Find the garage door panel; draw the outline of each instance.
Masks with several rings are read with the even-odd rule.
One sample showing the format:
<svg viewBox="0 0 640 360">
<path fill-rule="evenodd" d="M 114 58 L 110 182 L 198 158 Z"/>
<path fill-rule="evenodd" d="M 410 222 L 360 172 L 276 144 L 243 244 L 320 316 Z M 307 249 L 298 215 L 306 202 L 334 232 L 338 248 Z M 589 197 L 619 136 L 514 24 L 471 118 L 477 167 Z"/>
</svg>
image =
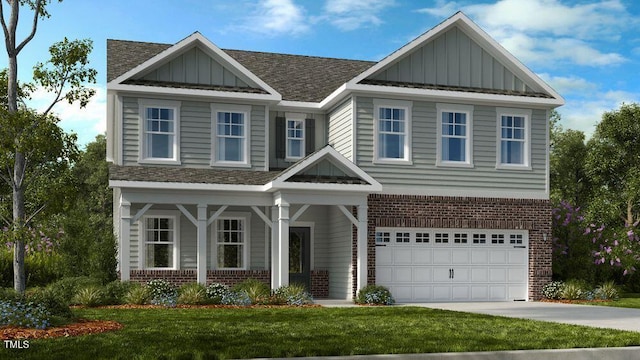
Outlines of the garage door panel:
<svg viewBox="0 0 640 360">
<path fill-rule="evenodd" d="M 422 266 L 420 267 L 414 267 L 413 270 L 413 278 L 414 282 L 421 283 L 431 282 L 432 280 L 432 268 L 430 267 L 426 267 Z"/>
<path fill-rule="evenodd" d="M 502 249 L 492 249 L 489 254 L 489 264 L 506 264 L 507 262 L 507 258 L 506 251 Z"/>
<path fill-rule="evenodd" d="M 479 283 L 488 282 L 489 278 L 488 273 L 488 269 L 486 268 L 476 268 L 478 267 L 471 269 L 471 280 L 472 282 Z"/>
<path fill-rule="evenodd" d="M 412 268 L 410 267 L 395 267 L 393 273 L 393 278 L 394 282 L 410 282 L 412 279 Z"/>
<path fill-rule="evenodd" d="M 434 267 L 433 270 L 433 281 L 437 282 L 441 282 L 445 281 L 446 282 L 450 282 L 450 267 L 444 268 L 446 267 Z"/>
<path fill-rule="evenodd" d="M 412 252 L 410 248 L 408 248 L 404 247 L 399 249 L 397 248 L 395 249 L 393 258 L 394 264 L 406 265 L 412 263 Z"/>
<path fill-rule="evenodd" d="M 470 260 L 470 256 L 469 251 L 468 249 L 454 249 L 451 254 L 452 258 L 452 264 L 469 264 Z"/>
<path fill-rule="evenodd" d="M 415 264 L 431 264 L 432 262 L 432 250 L 428 249 L 422 249 L 414 249 L 412 252 L 412 263 Z"/>
<path fill-rule="evenodd" d="M 509 286 L 508 289 L 508 299 L 511 300 L 521 300 L 526 299 L 527 296 L 525 288 L 521 286 L 516 285 L 514 286 Z"/>
<path fill-rule="evenodd" d="M 376 282 L 379 283 L 391 283 L 393 279 L 393 268 L 389 267 L 377 267 L 376 270 Z"/>
<path fill-rule="evenodd" d="M 450 301 L 451 299 L 451 286 L 447 285 L 437 285 L 433 286 L 433 300 L 438 301 Z"/>
<path fill-rule="evenodd" d="M 393 263 L 392 258 L 393 260 L 393 249 L 388 247 L 377 247 L 376 250 L 376 265 L 392 265 Z"/>
<path fill-rule="evenodd" d="M 481 301 L 485 300 L 489 297 L 488 294 L 489 294 L 487 285 L 472 285 L 471 288 L 471 300 L 477 301 Z"/>
<path fill-rule="evenodd" d="M 430 286 L 414 286 L 414 293 L 413 300 L 416 301 L 429 301 L 433 299 L 433 294 L 432 287 Z"/>
<path fill-rule="evenodd" d="M 477 265 L 484 264 L 488 264 L 489 262 L 489 257 L 488 252 L 489 251 L 485 250 L 472 249 L 471 252 L 471 264 Z"/>
<path fill-rule="evenodd" d="M 451 264 L 451 250 L 449 249 L 434 249 L 433 252 L 433 263 L 436 264 Z"/>
<path fill-rule="evenodd" d="M 489 269 L 489 282 L 493 282 L 504 283 L 507 281 L 507 272 L 505 268 L 493 268 Z"/>
<path fill-rule="evenodd" d="M 463 267 L 457 266 L 452 266 L 453 270 L 453 279 L 452 277 L 453 282 L 469 282 L 471 277 L 471 270 L 472 269 Z"/>
<path fill-rule="evenodd" d="M 526 272 L 524 269 L 520 268 L 510 268 L 508 274 L 508 281 L 511 283 L 518 282 L 516 283 L 521 283 L 526 282 Z"/>
<path fill-rule="evenodd" d="M 522 250 L 523 249 L 513 249 L 515 250 L 510 250 L 508 253 L 508 264 L 514 265 L 518 265 L 524 263 L 526 260 L 527 252 Z"/>
<path fill-rule="evenodd" d="M 454 285 L 453 287 L 452 285 L 452 300 L 456 301 L 460 301 L 469 300 L 470 298 L 470 287 L 467 285 L 462 286 L 458 286 Z"/>
<path fill-rule="evenodd" d="M 413 300 L 412 295 L 412 286 L 393 286 L 393 290 L 392 293 L 395 299 L 400 302 L 405 301 L 409 301 Z"/>
<path fill-rule="evenodd" d="M 504 301 L 507 297 L 507 289 L 505 285 L 489 285 L 489 300 L 500 300 Z"/>
</svg>

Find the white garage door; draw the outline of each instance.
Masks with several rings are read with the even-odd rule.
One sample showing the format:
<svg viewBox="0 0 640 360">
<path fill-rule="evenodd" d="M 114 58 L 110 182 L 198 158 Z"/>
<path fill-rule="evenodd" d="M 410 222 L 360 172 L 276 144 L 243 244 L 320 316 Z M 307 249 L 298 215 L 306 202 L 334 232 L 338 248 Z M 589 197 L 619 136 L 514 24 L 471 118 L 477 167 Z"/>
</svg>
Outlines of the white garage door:
<svg viewBox="0 0 640 360">
<path fill-rule="evenodd" d="M 527 299 L 528 247 L 528 231 L 517 230 L 423 229 L 413 228 L 377 228 L 376 233 L 376 284 L 389 288 L 397 302 L 480 301 L 506 301 Z"/>
</svg>

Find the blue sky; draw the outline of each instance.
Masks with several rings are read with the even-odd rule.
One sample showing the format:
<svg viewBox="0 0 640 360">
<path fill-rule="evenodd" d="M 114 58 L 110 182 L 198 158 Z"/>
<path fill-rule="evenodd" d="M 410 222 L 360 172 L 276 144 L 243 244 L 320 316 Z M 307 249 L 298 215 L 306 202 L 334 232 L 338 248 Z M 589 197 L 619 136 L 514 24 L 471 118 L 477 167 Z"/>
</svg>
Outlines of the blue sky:
<svg viewBox="0 0 640 360">
<path fill-rule="evenodd" d="M 50 4 L 51 18 L 41 22 L 35 38 L 19 56 L 19 76 L 22 81 L 29 81 L 34 63 L 46 60 L 50 44 L 65 38 L 90 38 L 95 42 L 90 64 L 98 70 L 97 95 L 86 109 L 61 103 L 54 109 L 61 116 L 63 129 L 78 133 L 80 145 L 84 145 L 106 129 L 106 38 L 167 43 L 175 43 L 197 30 L 221 48 L 370 60 L 379 60 L 459 10 L 463 11 L 482 28 L 566 98 L 566 105 L 559 109 L 565 127 L 581 130 L 590 135 L 603 112 L 617 109 L 622 102 L 640 102 L 640 2 L 632 0 L 584 1 L 553 0 L 433 1 L 386 0 L 251 0 L 217 1 L 195 0 L 67 0 Z M 43 107 L 48 95 L 38 91 L 34 96 L 33 107 Z M 22 31 L 27 32 L 30 15 L 21 14 Z M 0 67 L 7 67 L 6 55 L 0 58 Z"/>
</svg>

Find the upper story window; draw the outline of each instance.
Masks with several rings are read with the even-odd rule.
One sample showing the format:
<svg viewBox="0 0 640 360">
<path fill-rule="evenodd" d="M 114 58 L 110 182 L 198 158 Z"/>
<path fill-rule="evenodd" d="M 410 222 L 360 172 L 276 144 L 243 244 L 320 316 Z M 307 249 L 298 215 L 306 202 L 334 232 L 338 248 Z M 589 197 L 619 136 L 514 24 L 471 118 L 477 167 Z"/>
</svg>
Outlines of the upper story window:
<svg viewBox="0 0 640 360">
<path fill-rule="evenodd" d="M 439 122 L 438 129 L 437 165 L 457 166 L 472 167 L 472 134 L 473 106 L 442 104 L 436 104 Z"/>
<path fill-rule="evenodd" d="M 212 165 L 237 166 L 249 166 L 249 132 L 250 106 L 245 106 L 212 104 L 213 129 L 212 150 Z"/>
<path fill-rule="evenodd" d="M 149 211 L 143 218 L 143 223 L 141 227 L 143 232 L 141 237 L 143 244 L 142 248 L 143 258 L 143 267 L 146 269 L 178 269 L 179 249 L 178 239 L 179 229 L 179 214 L 175 211 Z"/>
<path fill-rule="evenodd" d="M 498 168 L 512 169 L 530 169 L 530 128 L 531 110 L 510 109 L 498 108 L 497 111 L 498 116 L 497 120 L 498 124 L 497 165 Z"/>
<path fill-rule="evenodd" d="M 180 103 L 173 101 L 149 100 L 140 100 L 139 105 L 139 112 L 141 120 L 140 154 L 139 161 L 143 163 L 179 163 L 179 123 Z"/>
<path fill-rule="evenodd" d="M 411 163 L 411 102 L 387 100 L 374 100 L 374 126 L 375 130 L 374 139 L 374 162 L 383 163 Z"/>
<path fill-rule="evenodd" d="M 286 160 L 297 160 L 303 158 L 305 155 L 305 121 L 304 116 L 299 118 L 294 116 L 287 116 L 286 123 Z"/>
</svg>

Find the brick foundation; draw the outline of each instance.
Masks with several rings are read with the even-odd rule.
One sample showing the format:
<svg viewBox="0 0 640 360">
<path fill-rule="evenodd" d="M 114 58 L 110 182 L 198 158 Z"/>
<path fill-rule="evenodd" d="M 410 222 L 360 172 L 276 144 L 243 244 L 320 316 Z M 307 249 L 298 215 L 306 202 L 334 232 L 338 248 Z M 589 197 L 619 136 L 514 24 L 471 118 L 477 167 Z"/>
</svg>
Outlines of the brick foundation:
<svg viewBox="0 0 640 360">
<path fill-rule="evenodd" d="M 529 298 L 533 300 L 540 299 L 542 286 L 551 280 L 551 208 L 549 200 L 434 196 L 394 195 L 372 194 L 368 198 L 368 284 L 375 284 L 375 227 L 461 228 L 478 229 L 513 229 L 529 231 Z M 354 231 L 353 241 L 354 277 L 356 269 L 356 232 Z M 543 234 L 548 234 L 546 243 Z"/>
<path fill-rule="evenodd" d="M 197 274 L 195 269 L 187 270 L 131 270 L 130 275 L 130 280 L 136 282 L 145 283 L 154 279 L 163 279 L 177 286 L 195 282 L 197 281 Z M 271 272 L 268 270 L 207 270 L 207 285 L 213 283 L 221 283 L 230 286 L 234 285 L 248 279 L 256 279 L 268 285 L 271 283 Z M 311 293 L 314 298 L 327 298 L 329 293 L 329 272 L 326 270 L 315 270 L 311 272 Z"/>
</svg>

